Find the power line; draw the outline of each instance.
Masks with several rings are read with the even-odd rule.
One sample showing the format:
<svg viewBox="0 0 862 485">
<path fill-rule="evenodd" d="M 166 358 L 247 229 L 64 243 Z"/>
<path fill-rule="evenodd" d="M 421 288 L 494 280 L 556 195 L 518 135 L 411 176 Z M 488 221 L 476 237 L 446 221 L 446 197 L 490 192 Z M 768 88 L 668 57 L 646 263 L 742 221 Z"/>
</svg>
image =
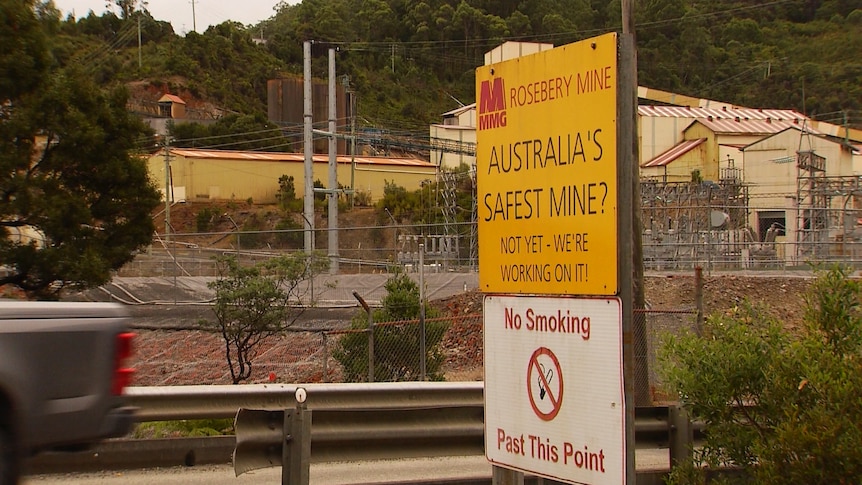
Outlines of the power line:
<svg viewBox="0 0 862 485">
<path fill-rule="evenodd" d="M 529 35 L 507 36 L 488 38 L 409 41 L 365 41 L 361 42 L 345 41 L 327 41 L 321 43 L 335 45 L 345 48 L 357 49 L 363 47 L 376 52 L 388 52 L 392 45 L 405 46 L 424 46 L 451 49 L 451 44 L 458 44 L 473 47 L 483 45 L 498 45 L 500 41 L 515 40 L 529 40 L 534 41 L 547 40 L 564 36 L 592 36 L 620 30 L 616 27 L 599 28 L 567 31 Z M 738 12 L 755 10 L 767 8 L 787 3 L 796 2 L 800 0 L 775 0 L 770 2 L 731 8 L 719 11 L 688 15 L 680 17 L 637 23 L 636 28 L 645 29 L 697 19 L 702 19 L 732 14 Z"/>
</svg>

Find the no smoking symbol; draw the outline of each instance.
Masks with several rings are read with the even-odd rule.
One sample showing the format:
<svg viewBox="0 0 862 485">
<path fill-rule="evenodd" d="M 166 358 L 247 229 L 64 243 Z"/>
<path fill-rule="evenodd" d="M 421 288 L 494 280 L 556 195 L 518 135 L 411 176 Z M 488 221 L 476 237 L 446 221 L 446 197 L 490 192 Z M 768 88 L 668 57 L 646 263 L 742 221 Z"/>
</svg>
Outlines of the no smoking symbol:
<svg viewBox="0 0 862 485">
<path fill-rule="evenodd" d="M 559 412 L 562 404 L 564 386 L 560 363 L 554 353 L 546 347 L 540 347 L 531 355 L 528 366 L 527 379 L 527 387 L 530 403 L 533 410 L 539 418 L 545 421 L 552 421 Z"/>
</svg>

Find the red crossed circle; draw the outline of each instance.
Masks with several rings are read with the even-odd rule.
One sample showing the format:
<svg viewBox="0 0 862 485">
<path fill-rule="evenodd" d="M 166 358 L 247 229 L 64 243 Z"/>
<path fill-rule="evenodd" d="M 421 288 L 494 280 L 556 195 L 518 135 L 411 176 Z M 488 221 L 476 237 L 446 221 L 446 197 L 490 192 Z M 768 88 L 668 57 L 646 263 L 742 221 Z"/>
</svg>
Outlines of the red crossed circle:
<svg viewBox="0 0 862 485">
<path fill-rule="evenodd" d="M 528 366 L 527 379 L 528 394 L 531 406 L 533 410 L 539 418 L 545 421 L 551 421 L 556 417 L 561 408 L 563 396 L 563 378 L 559 361 L 554 353 L 549 349 L 545 347 L 540 347 L 531 355 Z M 548 379 L 537 359 L 542 355 L 548 356 L 551 360 L 555 369 L 555 374 L 559 381 L 559 391 L 558 395 L 550 388 Z M 550 412 L 544 412 L 539 409 L 535 401 L 533 390 L 533 381 L 540 382 L 540 388 L 543 388 L 547 394 L 553 407 Z M 538 380 L 534 378 L 534 371 L 538 376 Z"/>
</svg>

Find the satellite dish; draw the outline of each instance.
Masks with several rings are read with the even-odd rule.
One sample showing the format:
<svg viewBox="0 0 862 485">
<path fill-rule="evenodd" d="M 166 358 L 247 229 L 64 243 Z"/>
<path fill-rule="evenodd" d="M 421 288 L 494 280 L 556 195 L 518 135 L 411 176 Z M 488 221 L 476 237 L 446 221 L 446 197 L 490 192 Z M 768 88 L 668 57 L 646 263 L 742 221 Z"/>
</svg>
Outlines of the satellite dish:
<svg viewBox="0 0 862 485">
<path fill-rule="evenodd" d="M 716 210 L 712 210 L 710 214 L 710 224 L 712 228 L 717 229 L 722 227 L 726 225 L 729 221 L 729 216 L 726 212 Z"/>
</svg>

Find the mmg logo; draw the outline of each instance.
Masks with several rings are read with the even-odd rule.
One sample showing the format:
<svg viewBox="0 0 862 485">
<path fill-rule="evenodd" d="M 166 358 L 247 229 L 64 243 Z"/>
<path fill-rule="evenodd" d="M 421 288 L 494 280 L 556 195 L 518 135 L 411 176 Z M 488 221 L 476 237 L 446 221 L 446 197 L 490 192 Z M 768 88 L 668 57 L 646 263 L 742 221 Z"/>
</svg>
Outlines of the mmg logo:
<svg viewBox="0 0 862 485">
<path fill-rule="evenodd" d="M 497 128 L 506 126 L 507 122 L 506 110 L 504 94 L 504 83 L 502 78 L 495 78 L 489 81 L 482 81 L 480 88 L 479 103 L 479 130 L 483 130 Z"/>
</svg>

